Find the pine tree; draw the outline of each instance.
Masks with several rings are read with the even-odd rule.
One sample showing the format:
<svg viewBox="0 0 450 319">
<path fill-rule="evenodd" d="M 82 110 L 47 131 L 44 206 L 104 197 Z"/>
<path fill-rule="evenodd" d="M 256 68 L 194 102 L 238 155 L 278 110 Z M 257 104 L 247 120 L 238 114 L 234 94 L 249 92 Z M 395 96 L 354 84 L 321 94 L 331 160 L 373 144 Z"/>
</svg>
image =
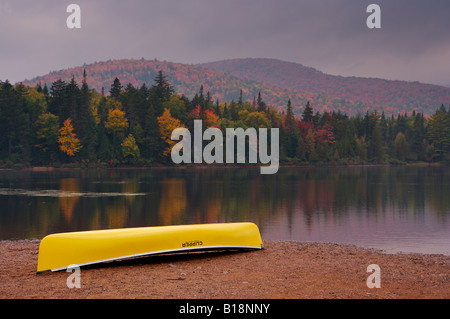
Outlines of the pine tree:
<svg viewBox="0 0 450 319">
<path fill-rule="evenodd" d="M 160 69 L 154 81 L 155 83 L 150 90 L 150 95 L 149 99 L 151 104 L 154 106 L 155 116 L 158 117 L 162 115 L 164 111 L 164 105 L 170 98 L 174 92 L 169 83 L 166 76 L 165 77 Z"/>
<path fill-rule="evenodd" d="M 170 98 L 174 92 L 168 81 L 166 76 L 164 76 L 162 70 L 158 71 L 158 74 L 155 79 L 155 84 L 153 87 L 157 89 L 156 92 L 157 97 L 162 100 L 166 100 L 170 99 Z"/>
<path fill-rule="evenodd" d="M 219 99 L 216 99 L 216 101 L 214 109 L 215 113 L 220 117 L 221 116 L 221 112 L 219 103 Z"/>
<path fill-rule="evenodd" d="M 225 119 L 228 119 L 229 121 L 230 117 L 228 109 L 228 106 L 226 102 L 225 103 L 223 109 L 222 117 Z"/>
<path fill-rule="evenodd" d="M 415 116 L 412 137 L 412 141 L 411 150 L 412 152 L 418 160 L 425 160 L 425 146 L 426 136 L 425 121 L 422 113 L 416 113 Z"/>
<path fill-rule="evenodd" d="M 116 77 L 114 80 L 113 84 L 111 86 L 110 91 L 110 95 L 112 98 L 119 99 L 123 88 L 119 79 Z"/>
<path fill-rule="evenodd" d="M 71 115 L 68 107 L 67 94 L 67 83 L 60 79 L 52 83 L 50 90 L 50 95 L 48 103 L 48 108 L 49 112 L 55 115 L 59 118 L 60 124 Z"/>
<path fill-rule="evenodd" d="M 160 135 L 159 124 L 155 112 L 154 105 L 150 104 L 145 117 L 144 134 L 143 143 L 145 147 L 141 148 L 143 156 L 146 158 L 154 160 L 159 160 L 161 156 L 162 150 L 162 140 L 160 139 Z"/>
<path fill-rule="evenodd" d="M 23 156 L 25 150 L 28 149 L 27 142 L 31 134 L 30 129 L 29 116 L 26 112 L 25 108 L 26 104 L 24 97 L 26 93 L 20 86 L 14 87 L 7 80 L 0 87 L 0 145 L 3 144 L 3 150 L 7 150 L 8 157 L 15 153 Z"/>
<path fill-rule="evenodd" d="M 369 144 L 369 156 L 379 162 L 384 160 L 385 152 L 385 150 L 382 141 L 382 134 L 381 129 L 379 123 L 376 123 L 375 127 L 373 130 L 371 138 Z"/>
<path fill-rule="evenodd" d="M 284 124 L 285 129 L 291 132 L 292 132 L 296 133 L 298 128 L 297 127 L 297 122 L 294 115 L 291 103 L 291 102 L 290 98 L 288 101 L 286 114 Z"/>
<path fill-rule="evenodd" d="M 64 109 L 62 110 L 63 114 L 63 121 L 69 117 L 74 123 L 78 122 L 79 118 L 79 110 L 80 94 L 80 90 L 76 82 L 74 76 L 66 87 L 65 86 L 66 90 L 64 102 Z"/>
<path fill-rule="evenodd" d="M 91 107 L 91 94 L 87 83 L 87 79 L 86 70 L 84 70 L 83 75 L 83 80 L 80 92 L 80 100 L 78 105 L 77 120 L 74 124 L 75 130 L 80 139 L 81 144 L 85 146 L 85 148 L 87 155 L 91 160 L 96 158 L 95 152 L 96 140 L 97 135 L 95 131 L 96 126 L 95 119 Z"/>
<path fill-rule="evenodd" d="M 312 128 L 309 128 L 307 134 L 305 138 L 305 144 L 306 156 L 308 160 L 313 161 L 316 159 L 315 146 L 315 136 L 313 131 Z"/>
<path fill-rule="evenodd" d="M 264 101 L 263 101 L 261 96 L 261 92 L 258 93 L 257 104 L 257 110 L 260 112 L 265 112 L 267 110 L 267 106 Z"/>
<path fill-rule="evenodd" d="M 310 105 L 310 102 L 308 101 L 302 114 L 302 121 L 305 122 L 312 122 L 313 118 L 313 110 Z"/>
<path fill-rule="evenodd" d="M 35 133 L 38 144 L 34 145 L 46 153 L 52 153 L 57 150 L 58 137 L 59 127 L 59 121 L 57 117 L 51 113 L 42 113 L 38 118 L 36 122 L 36 133 Z"/>
<path fill-rule="evenodd" d="M 290 98 L 288 101 L 286 115 L 284 119 L 284 123 L 282 133 L 282 141 L 285 147 L 285 151 L 287 156 L 291 158 L 295 157 L 297 152 L 297 147 L 299 136 L 298 131 L 297 122 L 294 116 Z"/>
<path fill-rule="evenodd" d="M 48 103 L 49 92 L 46 82 L 43 88 L 43 93 L 47 100 Z"/>
<path fill-rule="evenodd" d="M 405 135 L 401 132 L 399 132 L 396 137 L 394 143 L 394 148 L 396 157 L 401 160 L 404 161 L 407 157 L 409 146 L 406 139 Z"/>
<path fill-rule="evenodd" d="M 306 145 L 305 140 L 302 135 L 299 135 L 298 141 L 297 144 L 296 155 L 297 159 L 301 161 L 305 161 L 306 159 Z"/>
<path fill-rule="evenodd" d="M 428 133 L 430 141 L 434 146 L 437 158 L 442 159 L 445 153 L 450 150 L 450 117 L 447 113 L 443 104 L 430 118 L 429 121 Z"/>
</svg>

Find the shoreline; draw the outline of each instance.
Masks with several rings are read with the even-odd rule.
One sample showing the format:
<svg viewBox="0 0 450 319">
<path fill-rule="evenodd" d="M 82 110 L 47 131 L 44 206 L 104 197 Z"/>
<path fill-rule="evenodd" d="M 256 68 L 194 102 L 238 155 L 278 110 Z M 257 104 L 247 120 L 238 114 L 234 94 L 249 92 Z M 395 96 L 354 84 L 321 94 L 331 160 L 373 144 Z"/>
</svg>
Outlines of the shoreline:
<svg viewBox="0 0 450 319">
<path fill-rule="evenodd" d="M 130 259 L 81 268 L 81 289 L 69 289 L 66 284 L 69 274 L 65 272 L 35 274 L 40 240 L 20 240 L 16 241 L 0 241 L 0 298 L 6 299 L 93 298 L 184 299 L 187 294 L 194 299 L 331 299 L 337 298 L 352 299 L 395 299 L 450 298 L 450 256 L 402 253 L 389 254 L 380 250 L 343 244 L 281 241 L 264 241 L 265 250 L 241 252 L 232 251 L 173 254 Z M 367 266 L 377 264 L 381 269 L 381 288 L 368 288 L 366 282 L 368 277 Z"/>
<path fill-rule="evenodd" d="M 35 171 L 40 172 L 47 171 L 70 170 L 130 170 L 173 169 L 203 169 L 212 168 L 216 169 L 220 168 L 227 169 L 241 169 L 250 168 L 255 169 L 265 166 L 263 165 L 229 165 L 225 164 L 221 165 L 215 164 L 199 164 L 177 165 L 163 165 L 165 164 L 150 166 L 101 166 L 103 165 L 90 166 L 79 163 L 77 163 L 73 166 L 67 167 L 62 164 L 62 167 L 52 166 L 36 166 L 0 168 L 0 171 Z M 371 167 L 415 167 L 413 166 L 423 167 L 427 166 L 432 167 L 445 166 L 447 162 L 435 162 L 431 163 L 425 162 L 417 162 L 413 163 L 379 163 L 345 164 L 300 164 L 280 163 L 278 168 L 348 168 Z"/>
</svg>

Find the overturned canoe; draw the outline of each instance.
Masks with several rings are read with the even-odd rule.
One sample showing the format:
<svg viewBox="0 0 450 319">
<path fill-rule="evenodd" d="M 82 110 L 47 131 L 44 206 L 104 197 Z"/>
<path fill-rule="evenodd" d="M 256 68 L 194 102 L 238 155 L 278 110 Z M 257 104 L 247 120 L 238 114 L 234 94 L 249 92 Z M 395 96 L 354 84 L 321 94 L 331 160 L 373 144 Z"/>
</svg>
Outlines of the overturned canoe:
<svg viewBox="0 0 450 319">
<path fill-rule="evenodd" d="M 263 249 L 263 244 L 258 227 L 252 223 L 220 223 L 213 224 L 147 227 L 61 233 L 49 235 L 42 239 L 39 249 L 37 272 L 65 270 L 72 265 L 81 266 L 115 260 L 157 254 L 202 249 Z"/>
</svg>

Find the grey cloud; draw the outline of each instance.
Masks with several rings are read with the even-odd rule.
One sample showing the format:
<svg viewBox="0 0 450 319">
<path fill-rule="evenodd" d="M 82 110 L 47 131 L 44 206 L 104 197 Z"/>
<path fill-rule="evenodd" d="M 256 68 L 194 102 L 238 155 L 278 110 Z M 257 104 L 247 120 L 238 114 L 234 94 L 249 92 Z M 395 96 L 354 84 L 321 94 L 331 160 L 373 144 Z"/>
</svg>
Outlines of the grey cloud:
<svg viewBox="0 0 450 319">
<path fill-rule="evenodd" d="M 450 3 L 446 0 L 421 1 L 417 0 L 319 0 L 132 0 L 128 1 L 108 0 L 73 0 L 82 7 L 82 30 L 70 30 L 65 27 L 66 13 L 65 8 L 68 3 L 54 0 L 27 1 L 23 0 L 0 0 L 0 79 L 9 79 L 13 82 L 43 74 L 53 70 L 109 59 L 128 58 L 155 58 L 185 63 L 197 63 L 237 57 L 271 57 L 299 63 L 335 74 L 414 80 L 450 85 L 450 67 L 447 61 L 450 54 Z M 367 5 L 374 2 L 380 4 L 382 11 L 382 30 L 369 30 L 365 25 Z"/>
</svg>

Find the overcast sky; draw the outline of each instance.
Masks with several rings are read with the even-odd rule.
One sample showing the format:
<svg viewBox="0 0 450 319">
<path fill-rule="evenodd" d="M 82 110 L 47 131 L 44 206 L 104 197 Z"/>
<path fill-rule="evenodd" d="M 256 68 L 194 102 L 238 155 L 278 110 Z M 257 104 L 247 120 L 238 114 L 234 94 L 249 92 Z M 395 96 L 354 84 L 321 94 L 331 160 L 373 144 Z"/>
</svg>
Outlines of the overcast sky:
<svg viewBox="0 0 450 319">
<path fill-rule="evenodd" d="M 56 70 L 109 59 L 136 58 L 157 59 L 191 64 L 235 58 L 258 57 L 275 58 L 310 66 L 327 73 L 425 82 L 450 86 L 450 0 L 219 0 L 74 0 L 70 1 L 54 0 L 0 0 L 0 80 L 19 81 Z M 81 6 L 81 29 L 68 29 L 66 25 L 66 8 L 71 2 Z M 372 2 L 381 6 L 381 29 L 368 29 L 366 25 L 366 8 Z"/>
</svg>

